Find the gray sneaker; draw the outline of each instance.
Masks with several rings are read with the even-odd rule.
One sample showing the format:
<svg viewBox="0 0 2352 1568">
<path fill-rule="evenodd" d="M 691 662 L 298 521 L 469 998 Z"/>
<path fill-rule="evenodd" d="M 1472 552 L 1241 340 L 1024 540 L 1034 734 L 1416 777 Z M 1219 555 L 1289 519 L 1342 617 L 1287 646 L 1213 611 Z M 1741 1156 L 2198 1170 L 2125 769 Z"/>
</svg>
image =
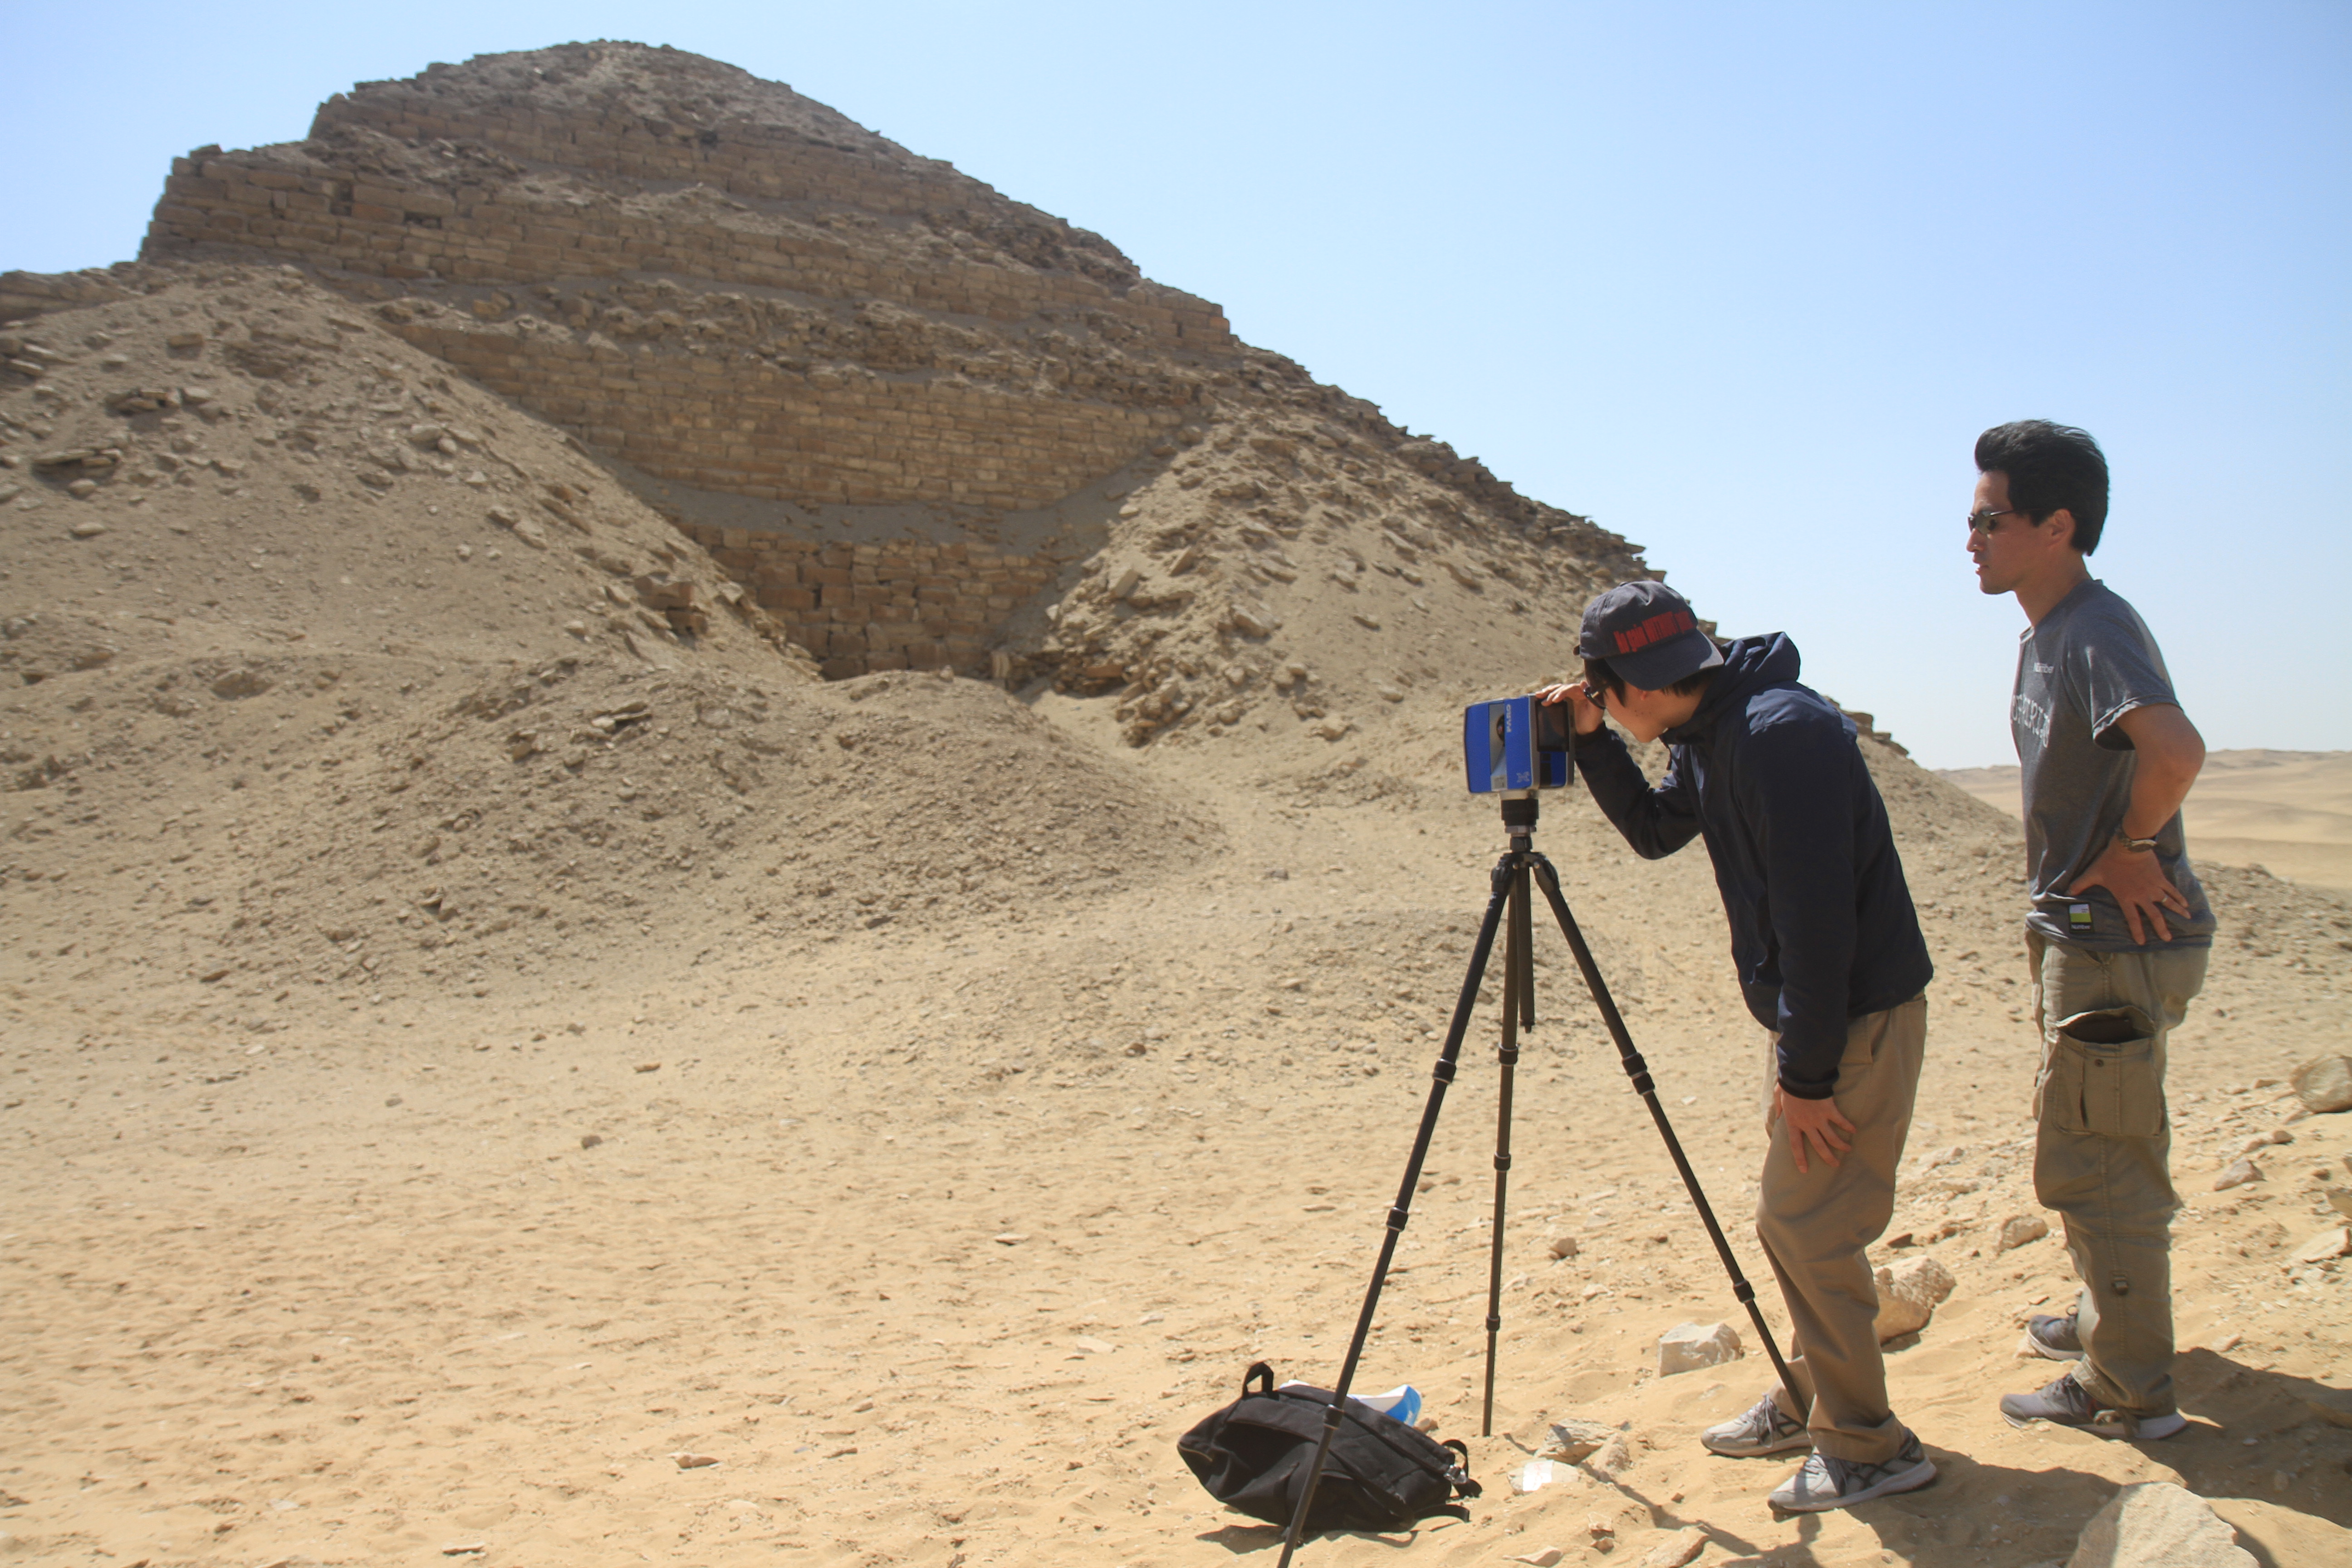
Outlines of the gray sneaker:
<svg viewBox="0 0 2352 1568">
<path fill-rule="evenodd" d="M 1808 1426 L 1780 1411 L 1772 1395 L 1768 1394 L 1744 1414 L 1703 1430 L 1700 1436 L 1703 1446 L 1713 1453 L 1728 1457 L 1758 1457 L 1811 1447 L 1812 1440 Z"/>
<path fill-rule="evenodd" d="M 2100 1436 L 2132 1441 L 2157 1441 L 2172 1436 L 2185 1428 L 2187 1420 L 2177 1412 L 2145 1416 L 2103 1405 L 2070 1373 L 2063 1373 L 2034 1394 L 2003 1395 L 1999 1409 L 2012 1426 L 2024 1427 L 2036 1419 L 2074 1427 Z"/>
<path fill-rule="evenodd" d="M 2048 1359 L 2063 1361 L 2080 1361 L 2085 1352 L 2080 1340 L 2077 1316 L 2072 1311 L 2063 1315 L 2034 1315 L 2028 1324 L 2021 1349 Z"/>
<path fill-rule="evenodd" d="M 1879 1497 L 1915 1490 L 1934 1481 L 1937 1472 L 1915 1435 L 1907 1433 L 1902 1447 L 1890 1460 L 1876 1465 L 1843 1460 L 1818 1453 L 1809 1456 L 1796 1474 L 1769 1495 L 1771 1506 L 1788 1512 L 1809 1512 L 1847 1507 Z"/>
</svg>

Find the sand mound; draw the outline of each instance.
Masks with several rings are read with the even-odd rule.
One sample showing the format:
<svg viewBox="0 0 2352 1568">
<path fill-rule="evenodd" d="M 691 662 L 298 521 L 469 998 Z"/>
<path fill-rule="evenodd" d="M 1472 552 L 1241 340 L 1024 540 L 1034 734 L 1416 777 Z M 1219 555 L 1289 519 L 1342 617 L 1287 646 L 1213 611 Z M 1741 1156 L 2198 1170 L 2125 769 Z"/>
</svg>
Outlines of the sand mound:
<svg viewBox="0 0 2352 1568">
<path fill-rule="evenodd" d="M 327 987 L 346 1003 L 424 988 L 482 996 L 503 977 L 578 969 L 622 945 L 701 948 L 750 932 L 812 934 L 930 919 L 945 899 L 961 920 L 1133 884 L 1195 848 L 1214 830 L 1048 728 L 993 686 L 880 676 L 827 689 L 703 555 L 543 427 L 469 387 L 291 274 L 233 268 L 163 281 L 152 294 L 40 318 L 44 375 L 0 398 L 14 491 L 1 515 L 12 566 L 0 612 L 0 672 L 14 678 L 0 748 L 17 809 L 10 814 L 11 971 L 29 982 L 48 970 L 177 989 L 201 978 L 247 1028 L 280 1027 Z"/>
</svg>

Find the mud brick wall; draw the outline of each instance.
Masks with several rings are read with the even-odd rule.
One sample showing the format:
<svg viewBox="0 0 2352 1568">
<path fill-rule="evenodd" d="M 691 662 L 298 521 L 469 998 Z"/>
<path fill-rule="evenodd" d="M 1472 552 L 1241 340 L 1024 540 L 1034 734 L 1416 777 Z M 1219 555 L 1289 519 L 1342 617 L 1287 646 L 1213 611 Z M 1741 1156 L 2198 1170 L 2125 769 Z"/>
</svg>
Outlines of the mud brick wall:
<svg viewBox="0 0 2352 1568">
<path fill-rule="evenodd" d="M 966 516 L 1048 505 L 1167 445 L 1242 350 L 1217 305 L 1149 281 L 1109 243 L 864 130 L 785 87 L 674 51 L 605 42 L 488 58 L 340 94 L 321 106 L 307 141 L 238 152 L 207 148 L 174 162 L 142 249 L 143 260 L 274 259 L 301 264 L 420 348 L 598 450 L 663 481 L 778 503 L 929 506 Z M 1056 563 L 1004 555 L 987 543 L 847 545 L 740 531 L 707 544 L 835 675 L 909 666 L 986 669 L 989 640 L 1021 601 L 1056 578 Z M 688 501 L 665 505 L 686 531 L 709 532 Z"/>
<path fill-rule="evenodd" d="M 820 369 L 800 375 L 749 355 L 629 347 L 532 318 L 525 330 L 469 321 L 437 325 L 426 317 L 398 325 L 408 339 L 522 405 L 661 478 L 763 499 L 806 502 L 950 502 L 1001 509 L 1044 505 L 1128 462 L 1182 421 L 1180 411 L 975 384 L 956 377 Z M 732 233 L 720 225 L 642 221 L 603 208 L 521 209 L 488 198 L 466 205 L 438 190 L 385 188 L 250 153 L 177 162 L 147 240 L 150 258 L 209 248 L 271 252 L 346 275 L 509 281 L 651 268 L 721 280 L 776 282 L 807 294 L 890 299 L 929 310 L 1006 318 L 1045 309 L 1056 294 L 1082 295 L 1171 345 L 1197 328 L 1228 340 L 1220 313 L 1168 310 L 1134 297 L 1118 300 L 1091 279 L 1014 268 L 951 266 L 893 274 L 850 252 L 791 254 L 777 236 Z"/>
<path fill-rule="evenodd" d="M 759 362 L 630 350 L 556 331 L 485 331 L 411 322 L 394 330 L 477 381 L 659 478 L 763 500 L 865 504 L 933 502 L 1009 510 L 1045 504 L 1121 466 L 1181 424 L 1181 412 L 1026 396 L 942 377 L 831 371 L 802 375 Z"/>
<path fill-rule="evenodd" d="M 281 149 L 176 159 L 148 232 L 142 258 L 156 260 L 206 246 L 271 251 L 320 267 L 393 279 L 513 284 L 642 271 L 668 273 L 719 284 L 776 288 L 820 297 L 887 299 L 917 309 L 1017 321 L 1056 308 L 1107 310 L 1171 347 L 1224 353 L 1234 343 L 1219 307 L 1145 281 L 1121 290 L 1084 276 L 937 258 L 919 268 L 897 267 L 806 226 L 762 223 L 688 190 L 627 205 L 537 197 L 518 186 L 457 194 L 414 183 L 353 175 Z"/>
<path fill-rule="evenodd" d="M 819 658 L 828 679 L 892 669 L 952 668 L 968 674 L 990 674 L 989 635 L 1020 602 L 1054 583 L 1061 565 L 1051 558 L 1006 552 L 978 543 L 892 541 L 880 543 L 821 542 L 774 533 L 688 523 L 685 528 L 730 572 L 751 586 L 758 602 L 788 628 L 790 636 Z"/>
</svg>

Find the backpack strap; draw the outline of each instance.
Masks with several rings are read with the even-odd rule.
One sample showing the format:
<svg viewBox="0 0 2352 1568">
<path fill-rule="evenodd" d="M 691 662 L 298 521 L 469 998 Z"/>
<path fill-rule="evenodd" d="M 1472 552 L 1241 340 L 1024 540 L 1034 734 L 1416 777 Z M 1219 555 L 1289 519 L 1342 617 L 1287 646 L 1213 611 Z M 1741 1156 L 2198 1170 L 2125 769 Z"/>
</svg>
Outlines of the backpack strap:
<svg viewBox="0 0 2352 1568">
<path fill-rule="evenodd" d="M 1445 1478 L 1452 1486 L 1455 1494 L 1460 1497 L 1475 1498 L 1481 1496 L 1483 1489 L 1467 1472 L 1469 1458 L 1465 1444 L 1458 1440 L 1445 1440 L 1441 1446 L 1459 1455 L 1458 1462 L 1445 1472 Z"/>
<path fill-rule="evenodd" d="M 1261 1384 L 1257 1392 L 1270 1395 L 1274 1390 L 1272 1369 L 1269 1364 L 1264 1362 L 1255 1363 L 1245 1371 L 1242 1394 L 1245 1396 L 1252 1393 L 1250 1385 L 1254 1380 Z M 1466 1449 L 1464 1457 L 1466 1463 Z"/>
</svg>

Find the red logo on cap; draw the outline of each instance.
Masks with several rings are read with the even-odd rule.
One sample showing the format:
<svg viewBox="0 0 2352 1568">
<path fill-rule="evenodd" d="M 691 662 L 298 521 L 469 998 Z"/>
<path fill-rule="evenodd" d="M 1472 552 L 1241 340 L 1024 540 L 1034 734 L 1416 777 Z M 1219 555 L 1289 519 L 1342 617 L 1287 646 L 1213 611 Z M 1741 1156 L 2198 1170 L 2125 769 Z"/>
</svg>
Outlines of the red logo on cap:
<svg viewBox="0 0 2352 1568">
<path fill-rule="evenodd" d="M 1651 644 L 1696 628 L 1695 617 L 1686 610 L 1665 612 L 1651 616 L 1633 628 L 1614 633 L 1618 654 L 1629 654 Z"/>
</svg>

